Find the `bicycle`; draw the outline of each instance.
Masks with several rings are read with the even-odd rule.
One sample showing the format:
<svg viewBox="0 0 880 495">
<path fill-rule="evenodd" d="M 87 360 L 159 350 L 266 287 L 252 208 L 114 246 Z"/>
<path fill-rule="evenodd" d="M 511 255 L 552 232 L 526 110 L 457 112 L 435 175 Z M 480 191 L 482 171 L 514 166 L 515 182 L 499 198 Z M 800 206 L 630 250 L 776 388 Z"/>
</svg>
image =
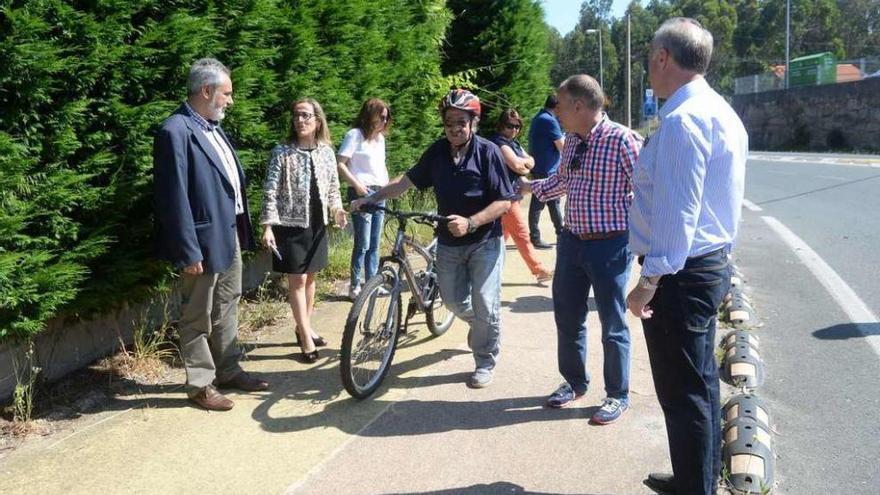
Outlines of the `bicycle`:
<svg viewBox="0 0 880 495">
<path fill-rule="evenodd" d="M 365 205 L 360 209 L 367 212 L 383 211 L 398 222 L 398 226 L 392 254 L 381 258 L 379 272 L 367 281 L 361 292 L 354 300 L 346 322 L 341 345 L 341 375 L 344 388 L 355 398 L 364 399 L 376 391 L 389 371 L 397 346 L 400 334 L 407 332 L 409 321 L 418 312 L 425 313 L 427 327 L 433 336 L 440 336 L 450 328 L 455 316 L 443 306 L 437 282 L 436 265 L 437 237 L 425 248 L 406 234 L 406 224 L 410 221 L 436 227 L 449 221 L 446 217 L 428 213 L 396 211 L 376 205 Z M 411 293 L 406 315 L 401 332 L 402 294 L 405 290 Z"/>
</svg>

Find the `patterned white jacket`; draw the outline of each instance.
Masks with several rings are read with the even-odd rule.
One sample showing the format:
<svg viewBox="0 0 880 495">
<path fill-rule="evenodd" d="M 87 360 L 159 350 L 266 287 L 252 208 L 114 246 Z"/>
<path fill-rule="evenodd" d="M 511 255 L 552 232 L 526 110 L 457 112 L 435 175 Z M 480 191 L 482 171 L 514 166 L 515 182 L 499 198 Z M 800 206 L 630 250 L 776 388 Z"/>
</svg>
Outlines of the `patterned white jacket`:
<svg viewBox="0 0 880 495">
<path fill-rule="evenodd" d="M 261 225 L 276 225 L 305 228 L 309 226 L 311 207 L 310 202 L 311 174 L 310 163 L 314 164 L 324 225 L 328 225 L 333 212 L 343 208 L 341 197 L 336 158 L 333 150 L 328 144 L 320 144 L 312 151 L 300 149 L 293 145 L 282 144 L 273 148 L 267 169 L 266 177 L 263 188 L 263 200 L 260 221 Z"/>
</svg>

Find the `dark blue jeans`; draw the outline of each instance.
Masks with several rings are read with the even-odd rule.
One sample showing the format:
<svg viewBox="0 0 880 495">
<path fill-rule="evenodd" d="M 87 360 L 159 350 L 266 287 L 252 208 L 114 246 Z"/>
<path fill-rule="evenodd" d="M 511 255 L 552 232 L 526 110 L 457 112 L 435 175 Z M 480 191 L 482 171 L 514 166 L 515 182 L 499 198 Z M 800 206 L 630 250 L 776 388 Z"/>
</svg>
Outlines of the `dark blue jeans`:
<svg viewBox="0 0 880 495">
<path fill-rule="evenodd" d="M 380 254 L 381 240 L 384 222 L 384 212 L 379 211 L 374 213 L 352 213 L 352 224 L 354 236 L 354 244 L 351 257 L 350 284 L 354 287 L 362 284 L 361 273 L 365 271 L 363 282 L 368 280 L 377 273 Z M 349 188 L 348 202 L 358 198 L 353 188 Z M 379 189 L 379 186 L 367 186 L 368 190 L 372 193 Z M 379 206 L 385 206 L 385 202 L 379 202 Z"/>
<path fill-rule="evenodd" d="M 682 270 L 675 274 L 662 277 L 655 295 L 649 306 L 654 309 L 652 317 L 643 321 L 646 342 L 657 396 L 665 417 L 671 461 L 678 493 L 714 495 L 721 464 L 721 436 L 719 380 L 718 367 L 714 355 L 717 312 L 729 288 L 730 274 L 727 254 L 722 249 L 698 258 L 689 258 Z"/>
<path fill-rule="evenodd" d="M 602 329 L 605 389 L 607 396 L 628 402 L 630 362 L 630 337 L 625 318 L 625 290 L 632 258 L 628 246 L 628 237 L 624 235 L 605 240 L 581 240 L 564 229 L 558 239 L 556 263 L 552 289 L 555 319 L 558 339 L 557 350 L 559 371 L 571 387 L 579 394 L 586 392 L 591 378 L 587 369 L 587 333 L 586 324 L 589 291 L 593 288 Z"/>
<path fill-rule="evenodd" d="M 563 216 L 561 208 L 560 199 L 554 199 L 546 202 L 542 202 L 532 195 L 529 205 L 528 221 L 529 225 L 530 238 L 533 243 L 537 241 L 542 240 L 539 228 L 540 215 L 546 205 L 549 210 L 551 220 L 554 226 L 555 231 L 558 238 L 563 228 Z M 534 179 L 546 179 L 547 175 L 536 174 L 532 174 Z"/>
</svg>

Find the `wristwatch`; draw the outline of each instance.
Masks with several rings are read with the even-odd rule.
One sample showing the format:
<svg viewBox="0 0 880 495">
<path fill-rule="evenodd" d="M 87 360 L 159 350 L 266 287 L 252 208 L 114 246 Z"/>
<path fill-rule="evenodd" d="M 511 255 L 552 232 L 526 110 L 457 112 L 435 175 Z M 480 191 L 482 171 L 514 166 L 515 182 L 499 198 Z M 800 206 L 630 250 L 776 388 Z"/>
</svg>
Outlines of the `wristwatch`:
<svg viewBox="0 0 880 495">
<path fill-rule="evenodd" d="M 653 290 L 657 289 L 658 285 L 651 282 L 650 277 L 644 276 L 640 276 L 638 280 L 638 287 L 641 289 Z"/>
<path fill-rule="evenodd" d="M 471 219 L 473 218 L 468 217 L 467 220 L 467 225 L 468 223 L 467 229 L 467 233 L 469 234 L 474 233 L 477 229 L 477 224 Z"/>
</svg>

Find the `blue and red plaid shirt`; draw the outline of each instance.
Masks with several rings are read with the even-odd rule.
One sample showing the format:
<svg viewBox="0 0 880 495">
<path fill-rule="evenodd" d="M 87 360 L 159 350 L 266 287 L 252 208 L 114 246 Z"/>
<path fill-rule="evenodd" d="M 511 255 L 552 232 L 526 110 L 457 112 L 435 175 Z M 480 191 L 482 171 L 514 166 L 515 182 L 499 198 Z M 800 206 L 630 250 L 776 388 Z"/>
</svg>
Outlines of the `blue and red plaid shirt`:
<svg viewBox="0 0 880 495">
<path fill-rule="evenodd" d="M 586 141 L 574 133 L 567 133 L 561 161 L 558 172 L 546 179 L 533 181 L 531 185 L 532 193 L 543 203 L 566 194 L 565 225 L 574 234 L 597 233 L 628 230 L 628 211 L 633 198 L 632 187 L 633 168 L 643 144 L 643 138 L 636 132 L 611 120 L 604 113 L 601 121 L 594 127 Z"/>
</svg>

